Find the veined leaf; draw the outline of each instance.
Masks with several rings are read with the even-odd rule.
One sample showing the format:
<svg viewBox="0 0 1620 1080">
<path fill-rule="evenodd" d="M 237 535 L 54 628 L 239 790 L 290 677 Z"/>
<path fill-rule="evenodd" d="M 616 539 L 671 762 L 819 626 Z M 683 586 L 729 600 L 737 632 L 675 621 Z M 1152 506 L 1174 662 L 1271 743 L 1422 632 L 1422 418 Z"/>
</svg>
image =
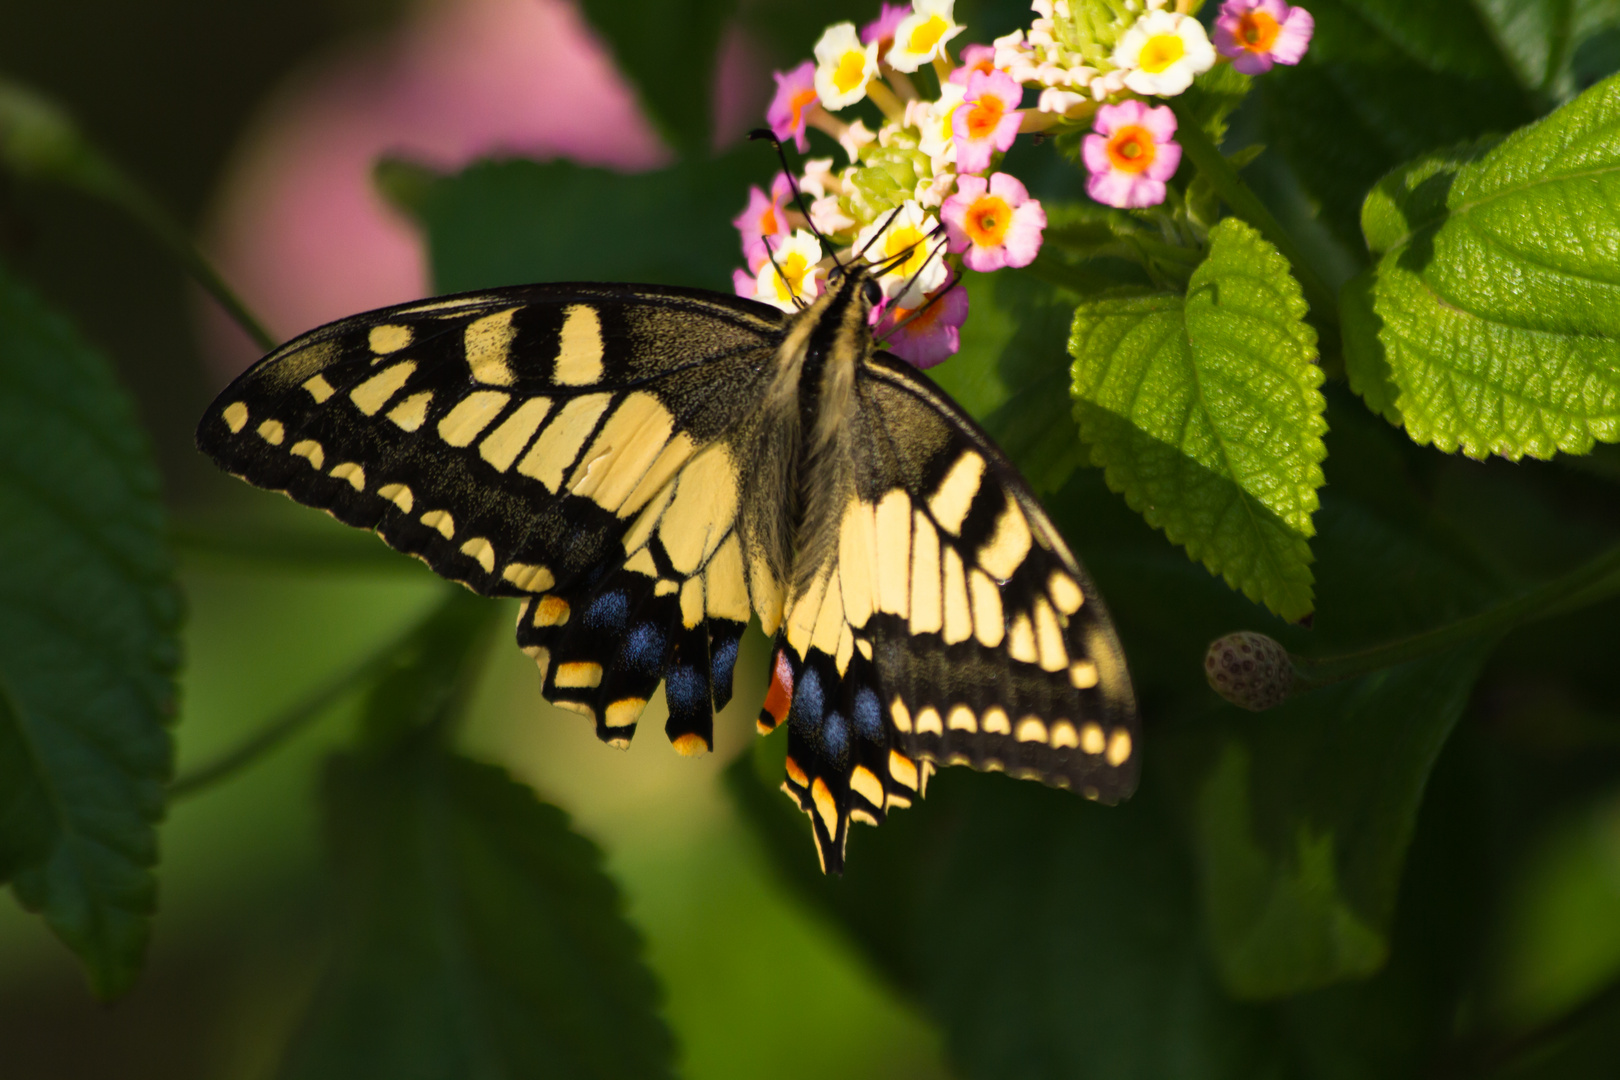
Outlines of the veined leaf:
<svg viewBox="0 0 1620 1080">
<path fill-rule="evenodd" d="M 0 268 L 0 522 L 0 732 L 0 880 L 11 880 L 22 904 L 39 913 L 84 964 L 94 992 L 109 998 L 128 988 L 140 968 L 155 904 L 156 823 L 162 817 L 173 751 L 166 725 L 174 710 L 180 602 L 163 534 L 156 470 L 130 404 L 104 361 L 7 272 Z"/>
<path fill-rule="evenodd" d="M 1377 332 L 1347 335 L 1347 367 L 1353 386 L 1418 441 L 1478 458 L 1494 453 L 1512 459 L 1587 452 L 1595 440 L 1620 441 L 1620 93 L 1620 76 L 1605 81 L 1543 120 L 1502 141 L 1426 157 L 1391 174 L 1367 197 L 1362 224 L 1369 247 L 1380 256 L 1370 290 Z"/>
<path fill-rule="evenodd" d="M 338 758 L 328 772 L 325 799 L 339 910 L 339 939 L 331 967 L 281 1073 L 287 1078 L 518 1080 L 522 1078 L 639 1078 L 671 1075 L 672 1040 L 655 1010 L 657 987 L 641 961 L 638 937 L 622 916 L 622 901 L 593 844 L 570 829 L 565 815 L 499 769 L 447 754 L 430 738 L 416 737 L 381 755 Z"/>
<path fill-rule="evenodd" d="M 1104 466 L 1110 487 L 1124 494 L 1130 505 L 1228 583 L 1294 621 L 1312 611 L 1309 539 L 1322 475 L 1324 422 L 1314 332 L 1303 320 L 1307 307 L 1283 257 L 1246 224 L 1229 218 L 1212 230 L 1210 257 L 1193 273 L 1188 295 L 1138 294 L 1083 301 L 1076 311 L 1070 342 L 1076 415 L 1093 462 Z"/>
</svg>

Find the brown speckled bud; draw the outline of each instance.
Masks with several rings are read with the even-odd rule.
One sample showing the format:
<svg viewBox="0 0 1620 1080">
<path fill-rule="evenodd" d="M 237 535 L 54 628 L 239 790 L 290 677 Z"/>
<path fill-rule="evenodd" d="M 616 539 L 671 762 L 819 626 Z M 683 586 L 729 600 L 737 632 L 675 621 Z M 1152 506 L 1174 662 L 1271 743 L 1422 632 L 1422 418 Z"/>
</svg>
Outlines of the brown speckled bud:
<svg viewBox="0 0 1620 1080">
<path fill-rule="evenodd" d="M 1251 711 L 1262 711 L 1275 707 L 1287 699 L 1294 683 L 1294 669 L 1287 650 L 1276 640 L 1258 632 L 1240 631 L 1223 636 L 1210 644 L 1205 656 L 1205 672 L 1210 686 L 1227 701 Z"/>
</svg>

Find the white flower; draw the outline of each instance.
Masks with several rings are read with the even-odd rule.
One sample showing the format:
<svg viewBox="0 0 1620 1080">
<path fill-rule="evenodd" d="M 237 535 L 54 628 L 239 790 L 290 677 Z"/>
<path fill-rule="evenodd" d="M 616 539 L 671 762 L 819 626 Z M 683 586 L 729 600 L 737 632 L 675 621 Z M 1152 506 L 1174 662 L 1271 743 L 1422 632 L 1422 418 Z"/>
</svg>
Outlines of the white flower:
<svg viewBox="0 0 1620 1080">
<path fill-rule="evenodd" d="M 830 189 L 841 189 L 842 185 L 838 178 L 833 175 L 833 159 L 829 157 L 807 159 L 804 163 L 804 174 L 799 185 L 802 191 L 816 198 L 821 198 L 827 195 Z"/>
<path fill-rule="evenodd" d="M 885 213 L 882 218 L 863 229 L 856 238 L 855 251 L 864 251 L 869 263 L 878 264 L 903 256 L 898 263 L 877 279 L 886 296 L 902 306 L 915 307 L 922 303 L 926 295 L 944 283 L 949 273 L 942 259 L 933 257 L 944 240 L 937 218 L 926 211 L 915 200 L 907 200 L 896 213 Z"/>
<path fill-rule="evenodd" d="M 1114 65 L 1125 73 L 1123 85 L 1138 94 L 1166 97 L 1178 95 L 1188 88 L 1196 75 L 1210 69 L 1216 61 L 1216 53 L 1197 19 L 1171 12 L 1151 11 L 1137 21 L 1120 39 L 1111 58 Z"/>
<path fill-rule="evenodd" d="M 807 230 L 796 230 L 792 236 L 774 249 L 770 258 L 760 269 L 756 286 L 755 298 L 774 305 L 786 311 L 794 311 L 798 306 L 794 299 L 807 300 L 819 293 L 825 270 L 819 265 L 822 255 L 819 241 Z"/>
<path fill-rule="evenodd" d="M 816 91 L 823 106 L 830 110 L 838 110 L 858 102 L 865 97 L 867 83 L 877 75 L 877 42 L 862 46 L 853 22 L 841 22 L 827 28 L 813 50 L 817 63 L 814 79 Z"/>
<path fill-rule="evenodd" d="M 952 171 L 947 170 L 937 173 L 932 179 L 919 181 L 914 192 L 915 199 L 922 207 L 931 209 L 939 207 L 952 192 L 956 183 L 956 174 Z"/>
<path fill-rule="evenodd" d="M 1055 88 L 1046 88 L 1040 95 L 1037 108 L 1038 112 L 1065 115 L 1081 106 L 1090 103 L 1085 95 Z"/>
<path fill-rule="evenodd" d="M 836 195 L 829 195 L 814 200 L 810 205 L 809 218 L 814 227 L 825 235 L 832 235 L 853 227 L 857 223 L 854 219 L 845 214 Z"/>
<path fill-rule="evenodd" d="M 963 84 L 946 82 L 942 87 L 940 98 L 930 105 L 926 116 L 918 126 L 921 136 L 918 149 L 930 157 L 933 169 L 937 173 L 955 161 L 955 143 L 953 135 L 953 112 L 964 100 L 966 88 Z"/>
<path fill-rule="evenodd" d="M 886 57 L 887 63 L 898 71 L 910 73 L 941 55 L 947 43 L 965 28 L 953 21 L 954 0 L 913 0 L 913 14 L 901 21 L 896 29 L 893 43 Z"/>
<path fill-rule="evenodd" d="M 876 137 L 874 133 L 864 125 L 863 121 L 857 119 L 839 136 L 838 140 L 852 163 L 857 160 L 861 149 L 872 142 Z"/>
</svg>

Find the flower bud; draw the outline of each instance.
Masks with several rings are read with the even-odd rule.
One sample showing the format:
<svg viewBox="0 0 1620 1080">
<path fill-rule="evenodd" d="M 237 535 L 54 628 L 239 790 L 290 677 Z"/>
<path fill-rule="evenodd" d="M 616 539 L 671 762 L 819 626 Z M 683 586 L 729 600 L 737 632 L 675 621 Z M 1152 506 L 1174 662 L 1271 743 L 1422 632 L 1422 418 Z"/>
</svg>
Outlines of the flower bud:
<svg viewBox="0 0 1620 1080">
<path fill-rule="evenodd" d="M 1209 686 L 1227 701 L 1251 711 L 1262 711 L 1275 707 L 1287 699 L 1296 680 L 1293 665 L 1287 650 L 1273 638 L 1257 632 L 1239 631 L 1224 636 L 1211 643 L 1206 653 L 1204 666 Z"/>
</svg>

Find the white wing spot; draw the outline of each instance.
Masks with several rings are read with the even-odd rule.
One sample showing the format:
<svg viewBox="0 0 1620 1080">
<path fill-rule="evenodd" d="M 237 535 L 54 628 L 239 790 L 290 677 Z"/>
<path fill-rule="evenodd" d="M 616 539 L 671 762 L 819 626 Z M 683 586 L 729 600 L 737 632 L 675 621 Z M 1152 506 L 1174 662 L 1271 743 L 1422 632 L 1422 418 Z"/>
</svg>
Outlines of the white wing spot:
<svg viewBox="0 0 1620 1080">
<path fill-rule="evenodd" d="M 493 546 L 487 538 L 475 537 L 464 543 L 460 549 L 461 553 L 475 560 L 482 567 L 486 574 L 493 574 L 495 562 L 495 552 Z"/>
<path fill-rule="evenodd" d="M 941 527 L 953 535 L 958 534 L 979 488 L 985 466 L 984 458 L 970 450 L 963 453 L 944 478 L 929 501 L 929 510 Z"/>
<path fill-rule="evenodd" d="M 263 422 L 257 427 L 257 432 L 261 438 L 272 445 L 280 445 L 285 439 L 285 428 L 280 421 L 271 419 Z"/>
<path fill-rule="evenodd" d="M 233 402 L 223 410 L 222 415 L 227 425 L 233 434 L 239 434 L 243 429 L 249 417 L 249 412 L 245 404 L 241 402 Z"/>
<path fill-rule="evenodd" d="M 451 539 L 454 534 L 454 521 L 452 516 L 447 510 L 432 510 L 423 514 L 420 519 L 422 524 L 437 531 L 447 540 Z"/>
<path fill-rule="evenodd" d="M 336 392 L 322 374 L 318 373 L 303 383 L 303 388 L 309 392 L 317 404 L 323 404 Z"/>
<path fill-rule="evenodd" d="M 345 462 L 334 466 L 330 471 L 329 475 L 336 479 L 347 480 L 356 491 L 363 491 L 365 486 L 365 475 L 363 467 L 359 464 L 354 462 Z"/>
</svg>

